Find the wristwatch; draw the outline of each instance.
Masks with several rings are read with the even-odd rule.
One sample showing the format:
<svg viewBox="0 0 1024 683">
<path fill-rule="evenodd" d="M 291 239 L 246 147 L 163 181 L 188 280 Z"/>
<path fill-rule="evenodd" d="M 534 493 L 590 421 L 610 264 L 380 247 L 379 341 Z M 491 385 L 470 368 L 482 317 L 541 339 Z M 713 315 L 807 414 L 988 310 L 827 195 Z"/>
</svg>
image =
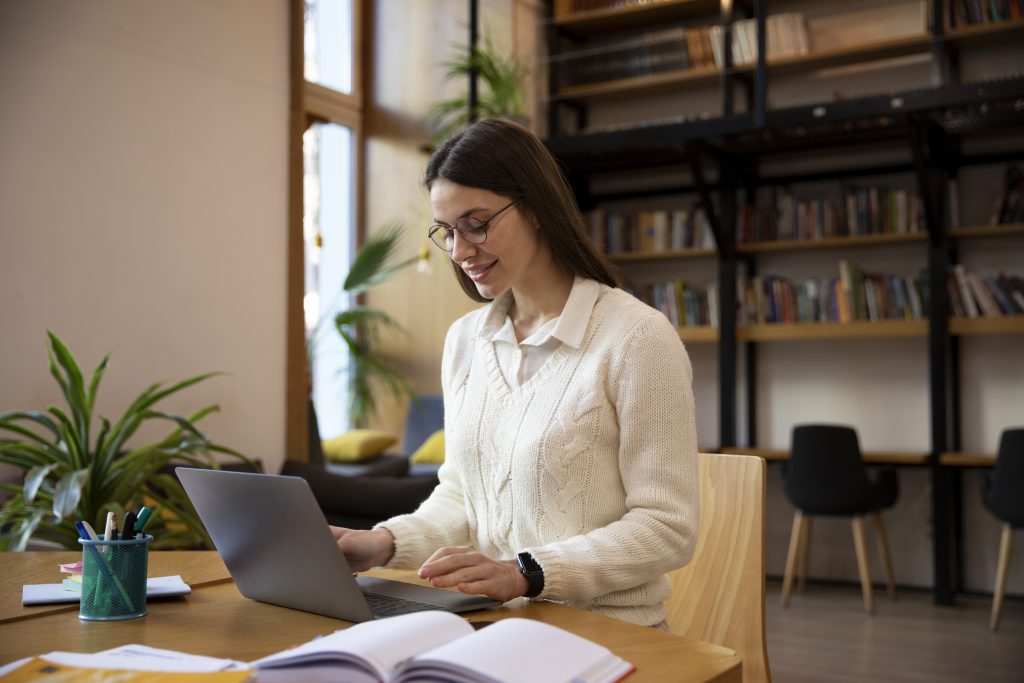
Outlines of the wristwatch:
<svg viewBox="0 0 1024 683">
<path fill-rule="evenodd" d="M 541 567 L 529 552 L 520 552 L 517 557 L 520 572 L 526 579 L 528 583 L 528 589 L 523 597 L 532 598 L 537 596 L 543 591 L 544 585 L 544 574 Z"/>
</svg>

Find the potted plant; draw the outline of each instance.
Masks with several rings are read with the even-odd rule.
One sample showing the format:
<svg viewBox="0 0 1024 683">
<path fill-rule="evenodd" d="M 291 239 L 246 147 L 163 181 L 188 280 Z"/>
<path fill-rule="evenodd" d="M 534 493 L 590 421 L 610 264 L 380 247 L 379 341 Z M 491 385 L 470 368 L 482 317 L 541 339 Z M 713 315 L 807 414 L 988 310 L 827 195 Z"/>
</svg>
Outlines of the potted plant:
<svg viewBox="0 0 1024 683">
<path fill-rule="evenodd" d="M 459 77 L 467 77 L 475 70 L 478 80 L 477 116 L 481 118 L 490 117 L 508 118 L 520 122 L 526 122 L 525 107 L 526 84 L 533 74 L 533 69 L 513 55 L 505 56 L 498 51 L 487 34 L 472 50 L 461 44 L 453 44 L 459 56 L 444 63 L 446 81 Z M 429 117 L 439 127 L 434 137 L 435 142 L 442 140 L 469 123 L 469 102 L 467 93 L 437 103 L 430 110 Z"/>
<path fill-rule="evenodd" d="M 49 406 L 46 411 L 13 411 L 0 414 L 0 460 L 24 470 L 23 484 L 4 484 L 13 494 L 0 509 L 0 549 L 23 550 L 31 537 L 52 541 L 70 549 L 78 549 L 78 535 L 73 522 L 83 520 L 101 530 L 108 510 L 122 518 L 128 506 L 155 505 L 159 508 L 146 531 L 154 534 L 153 548 L 212 548 L 212 543 L 180 485 L 166 467 L 172 464 L 219 468 L 213 453 L 226 454 L 256 469 L 256 463 L 239 453 L 213 442 L 196 428 L 196 423 L 219 408 L 215 405 L 205 406 L 186 417 L 157 410 L 158 402 L 218 373 L 201 374 L 167 386 L 162 382 L 153 383 L 131 403 L 122 416 L 113 422 L 93 412 L 100 383 L 109 363 L 110 353 L 103 358 L 86 383 L 78 364 L 61 339 L 48 331 L 49 370 L 62 392 L 67 406 Z M 171 431 L 164 437 L 148 443 L 128 445 L 141 426 L 157 421 L 171 422 Z"/>
<path fill-rule="evenodd" d="M 382 386 L 398 399 L 406 397 L 416 400 L 416 394 L 405 378 L 389 364 L 388 360 L 377 350 L 381 334 L 384 330 L 405 331 L 397 321 L 383 311 L 360 304 L 345 306 L 340 302 L 347 302 L 387 280 L 405 268 L 418 263 L 421 270 L 428 265 L 429 252 L 424 249 L 416 256 L 396 262 L 395 258 L 403 229 L 400 223 L 392 222 L 368 238 L 357 253 L 343 284 L 340 298 L 329 307 L 309 336 L 307 346 L 310 364 L 320 336 L 330 326 L 340 335 L 350 356 L 348 376 L 349 392 L 349 414 L 353 424 L 364 425 L 376 412 L 378 405 L 375 395 L 375 387 Z"/>
</svg>

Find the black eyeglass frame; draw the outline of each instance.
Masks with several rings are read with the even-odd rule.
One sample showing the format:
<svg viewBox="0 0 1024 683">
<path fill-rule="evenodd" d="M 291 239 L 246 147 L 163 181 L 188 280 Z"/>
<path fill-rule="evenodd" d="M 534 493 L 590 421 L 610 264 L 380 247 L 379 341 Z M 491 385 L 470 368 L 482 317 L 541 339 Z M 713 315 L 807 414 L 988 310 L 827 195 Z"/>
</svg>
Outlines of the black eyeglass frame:
<svg viewBox="0 0 1024 683">
<path fill-rule="evenodd" d="M 486 242 L 489 232 L 490 223 L 505 211 L 517 203 L 522 198 L 517 198 L 495 212 L 487 220 L 479 221 L 479 225 L 468 232 L 459 225 L 465 221 L 478 220 L 471 216 L 466 216 L 457 220 L 455 226 L 439 223 L 432 225 L 428 231 L 428 238 L 439 248 L 450 254 L 454 248 L 454 231 L 458 231 L 467 242 L 478 245 Z M 448 241 L 446 232 L 440 238 L 443 242 L 439 242 L 437 236 L 442 231 L 452 231 L 452 248 L 447 248 L 444 243 Z M 474 234 L 482 232 L 483 238 L 477 241 Z"/>
</svg>

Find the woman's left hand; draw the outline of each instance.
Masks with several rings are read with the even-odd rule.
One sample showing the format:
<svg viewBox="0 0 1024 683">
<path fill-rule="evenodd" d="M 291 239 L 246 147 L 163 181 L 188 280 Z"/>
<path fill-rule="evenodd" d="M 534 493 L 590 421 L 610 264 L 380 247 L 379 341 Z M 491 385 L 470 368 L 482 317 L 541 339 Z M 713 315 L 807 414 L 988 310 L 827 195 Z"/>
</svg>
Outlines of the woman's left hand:
<svg viewBox="0 0 1024 683">
<path fill-rule="evenodd" d="M 524 595 L 529 587 L 525 577 L 519 571 L 518 563 L 514 560 L 495 560 L 469 547 L 445 547 L 438 550 L 422 565 L 418 572 L 420 578 L 429 580 L 434 587 L 456 587 L 460 592 L 485 596 L 504 602 Z"/>
</svg>

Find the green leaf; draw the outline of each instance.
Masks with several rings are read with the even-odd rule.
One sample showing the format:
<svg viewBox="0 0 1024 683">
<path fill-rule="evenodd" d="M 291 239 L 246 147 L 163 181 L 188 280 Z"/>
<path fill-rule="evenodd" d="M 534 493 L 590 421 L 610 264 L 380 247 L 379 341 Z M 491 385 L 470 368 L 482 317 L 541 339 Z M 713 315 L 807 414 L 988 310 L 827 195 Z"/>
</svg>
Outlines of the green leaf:
<svg viewBox="0 0 1024 683">
<path fill-rule="evenodd" d="M 104 373 L 109 365 L 110 355 L 108 352 L 103 358 L 93 373 L 86 396 L 86 406 L 90 415 L 94 407 L 95 398 L 98 391 L 98 387 Z"/>
<path fill-rule="evenodd" d="M 43 427 L 47 430 L 54 436 L 59 436 L 57 425 L 44 413 L 36 411 L 10 411 L 0 415 L 0 428 L 15 432 L 37 441 L 45 441 L 43 437 L 16 423 L 18 420 L 33 422 Z"/>
<path fill-rule="evenodd" d="M 28 542 L 39 526 L 45 513 L 42 511 L 35 511 L 28 518 L 23 521 L 19 530 L 14 536 L 10 545 L 10 549 L 14 551 L 24 551 Z"/>
<path fill-rule="evenodd" d="M 88 467 L 64 475 L 57 484 L 54 490 L 53 513 L 58 520 L 63 520 L 76 511 L 82 496 L 82 488 L 88 480 L 90 473 Z"/>
<path fill-rule="evenodd" d="M 23 495 L 26 502 L 32 503 L 41 485 L 51 471 L 58 467 L 58 463 L 51 463 L 44 466 L 36 466 L 29 470 L 25 478 Z"/>
<path fill-rule="evenodd" d="M 54 334 L 48 331 L 51 372 L 56 372 L 53 367 L 54 357 L 64 371 L 66 378 L 66 382 L 61 382 L 62 388 L 72 416 L 80 452 L 87 450 L 91 414 L 87 406 L 83 377 L 80 368 L 62 341 Z"/>
<path fill-rule="evenodd" d="M 349 272 L 342 286 L 343 290 L 356 295 L 387 279 L 399 270 L 392 262 L 396 250 L 401 239 L 402 227 L 400 223 L 392 221 L 380 231 L 370 236 L 359 250 L 350 267 Z"/>
</svg>

